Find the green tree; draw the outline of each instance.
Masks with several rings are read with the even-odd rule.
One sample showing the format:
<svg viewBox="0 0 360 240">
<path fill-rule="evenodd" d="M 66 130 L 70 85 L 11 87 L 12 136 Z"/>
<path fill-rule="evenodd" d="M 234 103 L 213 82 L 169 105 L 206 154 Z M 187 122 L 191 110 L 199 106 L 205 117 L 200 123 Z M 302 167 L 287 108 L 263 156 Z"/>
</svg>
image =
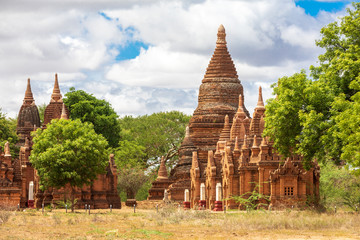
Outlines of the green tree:
<svg viewBox="0 0 360 240">
<path fill-rule="evenodd" d="M 43 191 L 49 188 L 60 188 L 69 185 L 71 189 L 71 193 L 72 211 L 74 211 L 74 195 L 76 187 L 81 188 L 84 184 L 89 186 L 99 173 L 104 173 L 107 165 L 107 152 L 106 154 L 107 141 L 103 136 L 96 134 L 91 123 L 83 123 L 79 120 L 72 120 L 56 119 L 51 121 L 51 124 L 44 130 L 39 129 L 35 132 L 33 140 L 33 148 L 30 159 L 40 178 L 40 187 Z"/>
<path fill-rule="evenodd" d="M 134 141 L 133 141 L 124 140 L 119 142 L 119 147 L 116 149 L 115 154 L 115 162 L 118 167 L 123 168 L 127 168 L 140 167 L 144 168 L 145 166 L 146 165 L 142 162 L 138 159 L 143 159 L 146 155 L 144 152 L 145 148 Z"/>
<path fill-rule="evenodd" d="M 39 105 L 38 108 L 41 125 L 44 121 L 44 118 L 45 110 L 47 106 L 47 104 L 45 103 L 43 103 Z"/>
<path fill-rule="evenodd" d="M 360 74 L 360 35 L 358 30 L 360 26 L 360 3 L 353 3 L 354 9 L 348 9 L 348 15 L 342 18 L 341 21 L 332 23 L 320 30 L 322 38 L 315 44 L 325 49 L 325 53 L 319 56 L 319 66 L 310 66 L 311 79 L 307 77 L 304 71 L 289 77 L 280 78 L 277 84 L 273 85 L 274 93 L 277 97 L 268 101 L 266 113 L 266 128 L 263 134 L 269 136 L 274 141 L 274 145 L 281 154 L 287 156 L 293 153 L 298 153 L 304 156 L 305 166 L 310 166 L 310 161 L 316 158 L 320 161 L 332 161 L 339 164 L 343 159 L 354 167 L 360 167 L 360 153 L 358 148 L 360 141 L 359 106 Z"/>
<path fill-rule="evenodd" d="M 334 208 L 335 206 L 340 207 L 345 206 L 350 208 L 353 210 L 360 207 L 360 178 L 356 176 L 350 171 L 346 167 L 334 165 L 332 162 L 330 162 L 321 165 L 320 192 L 320 198 L 321 204 L 327 207 Z"/>
<path fill-rule="evenodd" d="M 162 112 L 136 117 L 126 116 L 120 119 L 122 141 L 128 141 L 133 143 L 142 147 L 142 152 L 145 153 L 137 157 L 139 165 L 147 167 L 159 164 L 159 160 L 161 156 L 165 156 L 165 159 L 168 160 L 168 165 L 173 165 L 177 159 L 178 150 L 184 137 L 186 125 L 189 124 L 190 116 L 177 111 L 172 111 L 170 112 Z M 125 146 L 134 147 L 127 144 Z M 125 151 L 123 147 L 122 151 Z"/>
<path fill-rule="evenodd" d="M 108 102 L 104 100 L 100 100 L 91 94 L 89 94 L 82 90 L 75 90 L 75 88 L 70 88 L 70 91 L 65 94 L 64 103 L 69 108 L 70 114 L 70 119 L 79 119 L 83 122 L 90 122 L 93 124 L 95 132 L 102 135 L 106 138 L 108 142 L 110 147 L 116 148 L 120 140 L 120 126 L 117 120 L 118 116 L 114 110 Z"/>
<path fill-rule="evenodd" d="M 130 168 L 130 167 L 119 168 L 118 179 L 118 186 L 120 190 L 125 192 L 126 194 L 127 199 L 135 199 L 136 194 L 143 185 L 145 183 L 149 180 L 149 176 L 145 173 L 144 169 L 137 167 Z"/>
<path fill-rule="evenodd" d="M 247 192 L 239 196 L 233 196 L 229 198 L 232 199 L 237 203 L 238 203 L 240 208 L 244 207 L 247 211 L 259 209 L 268 206 L 268 205 L 270 201 L 270 197 L 267 195 L 262 194 L 258 192 L 259 190 L 259 185 L 257 184 L 254 188 L 252 192 Z"/>
<path fill-rule="evenodd" d="M 6 115 L 1 112 L 1 107 L 0 109 L 0 146 L 3 147 L 7 141 L 10 143 L 10 147 L 11 153 L 14 157 L 18 156 L 18 147 L 15 146 L 18 140 L 18 137 L 16 133 L 16 126 L 17 124 L 16 119 L 8 118 L 7 119 Z"/>
</svg>

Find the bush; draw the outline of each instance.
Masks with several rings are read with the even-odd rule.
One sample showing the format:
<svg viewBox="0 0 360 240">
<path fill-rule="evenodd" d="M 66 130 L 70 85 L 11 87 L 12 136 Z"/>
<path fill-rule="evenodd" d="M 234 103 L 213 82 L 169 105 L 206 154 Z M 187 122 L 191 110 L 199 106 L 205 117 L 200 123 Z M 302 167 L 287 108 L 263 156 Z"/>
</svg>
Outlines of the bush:
<svg viewBox="0 0 360 240">
<path fill-rule="evenodd" d="M 325 208 L 342 207 L 346 206 L 355 211 L 357 205 L 359 208 L 360 198 L 360 178 L 356 176 L 347 168 L 343 166 L 337 166 L 330 162 L 325 165 L 321 166 L 320 191 L 320 202 Z"/>
<path fill-rule="evenodd" d="M 128 199 L 135 199 L 136 194 L 143 185 L 143 184 L 149 180 L 149 177 L 145 174 L 143 169 L 134 167 L 132 168 L 128 167 L 130 168 L 123 168 L 119 169 L 118 178 L 118 186 L 120 190 L 126 192 L 127 198 Z"/>
</svg>

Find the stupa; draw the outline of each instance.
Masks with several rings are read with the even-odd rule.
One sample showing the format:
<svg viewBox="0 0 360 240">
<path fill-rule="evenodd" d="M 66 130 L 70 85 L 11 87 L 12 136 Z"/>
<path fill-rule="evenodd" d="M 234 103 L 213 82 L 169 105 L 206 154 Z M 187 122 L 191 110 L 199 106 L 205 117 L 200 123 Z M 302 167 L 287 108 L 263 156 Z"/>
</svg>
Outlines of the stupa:
<svg viewBox="0 0 360 240">
<path fill-rule="evenodd" d="M 181 146 L 179 152 L 179 162 L 175 168 L 170 172 L 170 180 L 174 183 L 169 186 L 169 193 L 172 200 L 183 200 L 184 190 L 190 188 L 190 172 L 192 155 L 192 151 L 197 150 L 200 167 L 207 164 L 207 155 L 209 150 L 215 150 L 218 139 L 224 126 L 225 117 L 227 114 L 231 122 L 238 108 L 239 101 L 238 100 L 239 95 L 243 95 L 243 87 L 239 79 L 233 62 L 227 48 L 226 35 L 224 26 L 220 25 L 218 29 L 216 45 L 215 49 L 199 89 L 198 105 L 190 120 L 188 134 Z M 247 117 L 251 117 L 250 116 L 243 103 L 242 107 Z"/>
</svg>

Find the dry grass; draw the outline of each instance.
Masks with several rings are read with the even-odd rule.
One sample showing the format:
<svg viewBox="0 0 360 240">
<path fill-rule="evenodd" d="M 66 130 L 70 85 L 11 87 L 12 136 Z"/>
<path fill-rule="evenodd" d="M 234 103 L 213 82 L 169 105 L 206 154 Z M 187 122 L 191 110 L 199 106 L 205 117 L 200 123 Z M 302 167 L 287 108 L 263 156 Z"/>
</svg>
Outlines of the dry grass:
<svg viewBox="0 0 360 240">
<path fill-rule="evenodd" d="M 0 226 L 0 239 L 309 239 L 360 239 L 360 215 L 351 213 L 323 214 L 307 211 L 300 212 L 296 211 L 269 212 L 265 211 L 249 212 L 241 212 L 215 213 L 207 211 L 184 210 L 171 206 L 160 207 L 158 212 L 154 209 L 138 209 L 134 214 L 132 208 L 126 208 L 119 210 L 115 210 L 111 213 L 107 210 L 93 210 L 91 215 L 85 214 L 84 210 L 80 210 L 75 213 L 65 213 L 65 210 L 54 210 L 43 215 L 39 210 L 28 210 L 24 212 L 8 211 L 9 216 L 6 222 Z"/>
</svg>

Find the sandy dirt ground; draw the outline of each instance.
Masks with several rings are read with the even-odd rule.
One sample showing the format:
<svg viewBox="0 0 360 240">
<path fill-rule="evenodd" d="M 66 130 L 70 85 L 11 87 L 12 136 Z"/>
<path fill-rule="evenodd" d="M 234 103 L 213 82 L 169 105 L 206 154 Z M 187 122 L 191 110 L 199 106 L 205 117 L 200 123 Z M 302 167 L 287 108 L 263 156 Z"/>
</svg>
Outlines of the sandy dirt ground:
<svg viewBox="0 0 360 240">
<path fill-rule="evenodd" d="M 9 214 L 8 218 L 0 227 L 0 239 L 272 239 L 360 239 L 360 216 L 356 214 L 345 214 L 334 216 L 326 214 L 319 214 L 291 212 L 251 213 L 234 211 L 226 213 L 215 213 L 208 211 L 185 211 L 177 207 L 164 208 L 159 202 L 157 211 L 155 205 L 139 204 L 134 214 L 134 208 L 126 207 L 114 210 L 110 214 L 110 210 L 92 210 L 90 215 L 83 210 L 78 210 L 74 213 L 65 213 L 65 209 L 48 210 L 43 213 L 38 210 L 13 211 L 5 213 L 1 213 L 4 219 L 4 214 Z"/>
</svg>

